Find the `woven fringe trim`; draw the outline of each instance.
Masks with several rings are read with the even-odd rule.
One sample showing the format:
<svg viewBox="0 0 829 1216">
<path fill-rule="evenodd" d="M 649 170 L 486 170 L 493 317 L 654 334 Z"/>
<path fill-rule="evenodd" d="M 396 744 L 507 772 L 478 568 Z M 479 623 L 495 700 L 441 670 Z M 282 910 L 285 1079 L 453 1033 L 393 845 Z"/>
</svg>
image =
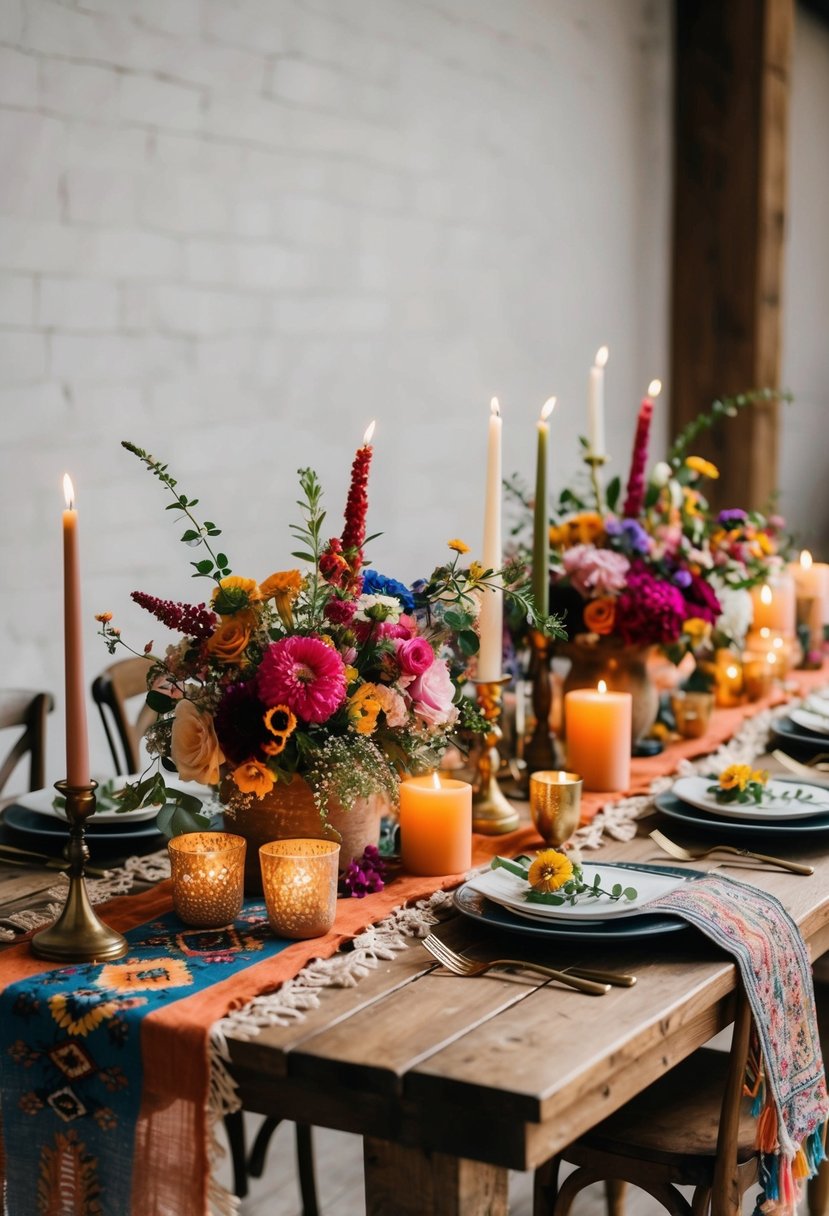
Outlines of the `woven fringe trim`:
<svg viewBox="0 0 829 1216">
<path fill-rule="evenodd" d="M 821 1124 L 790 1156 L 779 1152 L 761 1151 L 760 1164 L 760 1182 L 763 1189 L 757 1197 L 754 1216 L 795 1216 L 802 1194 L 804 1182 L 815 1175 L 822 1161 L 826 1159 L 824 1140 L 826 1132 L 825 1125 Z"/>
<path fill-rule="evenodd" d="M 268 1026 L 285 1026 L 302 1019 L 306 1011 L 319 1006 L 319 993 L 326 988 L 354 987 L 369 971 L 408 948 L 412 939 L 424 938 L 439 918 L 437 913 L 452 902 L 452 893 L 442 891 L 411 906 L 397 909 L 381 922 L 366 929 L 352 940 L 351 949 L 309 964 L 294 979 L 287 981 L 276 991 L 259 996 L 238 1010 L 233 1010 L 211 1027 L 209 1039 L 209 1066 L 210 1070 L 207 1118 L 207 1152 L 212 1168 L 226 1153 L 217 1136 L 218 1123 L 227 1115 L 242 1108 L 235 1083 L 227 1067 L 229 1056 L 227 1037 L 252 1039 Z M 217 1216 L 229 1216 L 238 1211 L 238 1201 L 212 1177 L 209 1192 L 210 1210 Z"/>
</svg>

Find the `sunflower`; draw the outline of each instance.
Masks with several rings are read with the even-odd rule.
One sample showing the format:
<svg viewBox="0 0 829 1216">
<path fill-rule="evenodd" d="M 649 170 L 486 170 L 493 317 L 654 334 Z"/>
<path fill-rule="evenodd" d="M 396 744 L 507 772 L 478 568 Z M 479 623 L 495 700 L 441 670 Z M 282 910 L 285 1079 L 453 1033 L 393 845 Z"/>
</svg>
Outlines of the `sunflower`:
<svg viewBox="0 0 829 1216">
<path fill-rule="evenodd" d="M 548 849 L 538 854 L 530 867 L 528 876 L 531 887 L 536 891 L 544 893 L 551 893 L 557 891 L 573 877 L 574 869 L 572 861 L 564 854 L 556 849 Z"/>
<path fill-rule="evenodd" d="M 296 728 L 297 718 L 286 705 L 278 705 L 270 708 L 263 716 L 264 725 L 272 737 L 261 747 L 263 751 L 269 758 L 283 753 L 288 741 Z"/>
</svg>

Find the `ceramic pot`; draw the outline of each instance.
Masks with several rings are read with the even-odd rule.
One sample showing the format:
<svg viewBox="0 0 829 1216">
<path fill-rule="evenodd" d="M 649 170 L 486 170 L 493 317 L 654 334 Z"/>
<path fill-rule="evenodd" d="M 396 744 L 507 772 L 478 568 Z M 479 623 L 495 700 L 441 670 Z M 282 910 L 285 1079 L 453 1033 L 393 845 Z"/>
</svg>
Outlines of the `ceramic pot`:
<svg viewBox="0 0 829 1216">
<path fill-rule="evenodd" d="M 563 690 L 565 694 L 572 689 L 596 688 L 600 680 L 604 680 L 611 691 L 629 692 L 632 696 L 632 736 L 634 743 L 647 735 L 656 720 L 659 707 L 659 694 L 649 674 L 648 659 L 656 648 L 652 646 L 639 647 L 625 646 L 604 641 L 594 644 L 576 641 L 556 645 L 556 653 L 571 659 L 571 668 L 564 680 Z"/>
<path fill-rule="evenodd" d="M 344 870 L 352 859 L 360 857 L 367 845 L 379 843 L 381 816 L 389 810 L 386 798 L 379 794 L 357 799 L 348 811 L 336 802 L 329 803 L 328 816 L 322 819 L 315 805 L 311 788 L 301 777 L 295 776 L 290 783 L 278 782 L 269 793 L 260 798 L 240 794 L 228 779 L 221 784 L 220 795 L 225 805 L 224 817 L 227 828 L 246 839 L 245 890 L 248 894 L 262 892 L 259 851 L 261 845 L 274 840 L 295 838 L 332 840 L 341 844 L 340 869 Z"/>
</svg>

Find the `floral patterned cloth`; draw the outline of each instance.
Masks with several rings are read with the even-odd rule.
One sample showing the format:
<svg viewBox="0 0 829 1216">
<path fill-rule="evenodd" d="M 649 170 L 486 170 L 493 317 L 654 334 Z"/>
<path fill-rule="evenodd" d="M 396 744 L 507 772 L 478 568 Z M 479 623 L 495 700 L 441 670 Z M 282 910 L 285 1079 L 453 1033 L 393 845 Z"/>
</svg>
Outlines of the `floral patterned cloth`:
<svg viewBox="0 0 829 1216">
<path fill-rule="evenodd" d="M 757 1145 L 761 1152 L 761 1191 L 755 1212 L 794 1216 L 802 1178 L 811 1177 L 824 1157 L 822 1132 L 829 1110 L 829 1103 L 815 1011 L 811 968 L 806 947 L 794 921 L 776 897 L 745 884 L 712 873 L 699 881 L 687 883 L 648 905 L 649 910 L 667 912 L 684 918 L 735 958 L 754 1020 L 754 1060 L 749 1062 L 748 1091 L 755 1097 L 753 1112 L 759 1116 Z"/>
</svg>

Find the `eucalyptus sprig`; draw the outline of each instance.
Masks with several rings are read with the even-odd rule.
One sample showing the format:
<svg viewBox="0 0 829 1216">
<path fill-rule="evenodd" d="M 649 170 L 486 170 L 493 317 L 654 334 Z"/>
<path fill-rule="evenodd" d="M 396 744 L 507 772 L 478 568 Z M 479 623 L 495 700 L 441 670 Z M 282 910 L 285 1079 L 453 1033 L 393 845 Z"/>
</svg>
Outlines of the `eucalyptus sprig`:
<svg viewBox="0 0 829 1216">
<path fill-rule="evenodd" d="M 789 402 L 793 401 L 793 395 L 787 391 L 765 388 L 742 392 L 734 396 L 719 398 L 713 402 L 708 412 L 698 415 L 679 433 L 667 455 L 667 460 L 674 470 L 679 469 L 692 446 L 705 431 L 709 430 L 724 419 L 736 417 L 739 412 L 753 404 L 778 400 Z"/>
<path fill-rule="evenodd" d="M 190 562 L 196 570 L 192 577 L 207 577 L 217 582 L 231 573 L 227 556 L 223 553 L 215 553 L 207 538 L 219 536 L 222 531 L 211 521 L 199 522 L 190 510 L 198 504 L 199 499 L 189 499 L 177 490 L 178 481 L 168 473 L 168 465 L 160 462 L 138 446 L 128 441 L 122 441 L 122 446 L 141 460 L 154 476 L 164 484 L 173 496 L 173 501 L 165 509 L 181 512 L 190 524 L 181 537 L 181 541 L 191 547 L 204 546 L 210 558 Z"/>
<path fill-rule="evenodd" d="M 529 903 L 551 906 L 574 905 L 582 898 L 593 899 L 605 896 L 612 902 L 636 900 L 638 893 L 636 888 L 615 883 L 608 891 L 601 886 L 601 875 L 597 871 L 591 883 L 585 882 L 581 865 L 557 849 L 546 849 L 533 858 L 523 854 L 514 860 L 496 856 L 491 863 L 491 869 L 502 868 L 527 882 L 528 890 L 524 892 L 524 899 Z"/>
</svg>

